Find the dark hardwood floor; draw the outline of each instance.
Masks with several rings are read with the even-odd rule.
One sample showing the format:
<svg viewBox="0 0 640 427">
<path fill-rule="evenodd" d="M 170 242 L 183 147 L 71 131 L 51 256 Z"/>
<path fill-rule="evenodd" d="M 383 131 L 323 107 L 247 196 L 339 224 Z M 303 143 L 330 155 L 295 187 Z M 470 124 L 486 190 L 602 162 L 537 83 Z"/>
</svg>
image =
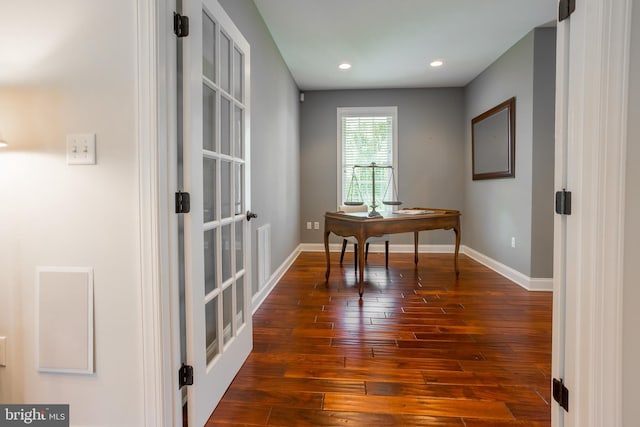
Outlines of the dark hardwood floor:
<svg viewBox="0 0 640 427">
<path fill-rule="evenodd" d="M 338 265 L 339 254 L 332 253 L 332 269 L 328 288 L 324 282 L 325 262 L 324 253 L 302 253 L 253 317 L 254 349 L 209 420 L 207 426 L 455 426 L 550 426 L 551 317 L 552 297 L 551 292 L 529 292 L 464 255 L 460 256 L 460 280 L 455 279 L 451 254 L 421 254 L 418 269 L 413 266 L 413 254 L 391 253 L 389 271 L 384 269 L 384 254 L 370 254 L 365 276 L 364 296 L 360 304 L 352 259 L 347 254 L 343 268 Z"/>
</svg>

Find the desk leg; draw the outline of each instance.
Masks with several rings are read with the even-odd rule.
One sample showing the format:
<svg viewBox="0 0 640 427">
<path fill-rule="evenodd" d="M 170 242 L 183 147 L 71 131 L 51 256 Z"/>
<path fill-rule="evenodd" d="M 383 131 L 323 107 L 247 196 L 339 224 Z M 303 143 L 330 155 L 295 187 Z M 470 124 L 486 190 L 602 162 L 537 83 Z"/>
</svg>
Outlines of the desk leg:
<svg viewBox="0 0 640 427">
<path fill-rule="evenodd" d="M 454 267 L 456 275 L 456 279 L 459 278 L 459 273 L 460 275 L 458 264 L 458 259 L 459 249 L 461 237 L 461 233 L 458 227 L 457 227 L 453 229 L 455 233 L 456 239 L 455 247 L 454 262 Z"/>
<path fill-rule="evenodd" d="M 419 234 L 418 232 L 414 232 L 414 262 L 417 266 L 418 262 L 418 248 Z"/>
<path fill-rule="evenodd" d="M 325 283 L 329 284 L 328 283 L 330 271 L 330 262 L 329 241 L 329 237 L 330 231 L 325 231 L 324 236 L 324 242 L 326 258 L 326 264 Z"/>
<path fill-rule="evenodd" d="M 364 280 L 365 256 L 365 249 L 366 245 L 364 240 L 361 242 L 359 238 L 357 247 L 358 247 L 359 274 L 359 296 L 362 297 L 363 293 Z"/>
</svg>

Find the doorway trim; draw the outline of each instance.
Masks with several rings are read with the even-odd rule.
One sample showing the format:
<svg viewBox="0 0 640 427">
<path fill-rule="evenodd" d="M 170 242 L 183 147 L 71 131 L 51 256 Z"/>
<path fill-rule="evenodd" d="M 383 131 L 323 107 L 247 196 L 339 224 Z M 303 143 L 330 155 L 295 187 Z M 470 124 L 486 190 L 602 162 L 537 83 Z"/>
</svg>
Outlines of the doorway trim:
<svg viewBox="0 0 640 427">
<path fill-rule="evenodd" d="M 148 426 L 171 426 L 182 425 L 180 395 L 177 380 L 177 372 L 180 359 L 175 349 L 179 347 L 177 334 L 172 329 L 172 324 L 177 315 L 173 302 L 177 297 L 171 286 L 177 276 L 174 257 L 170 244 L 175 238 L 175 219 L 171 214 L 171 195 L 175 185 L 169 160 L 176 141 L 175 120 L 175 66 L 175 45 L 171 31 L 175 6 L 175 0 L 137 0 L 137 128 L 138 162 L 140 273 L 140 300 L 142 349 L 141 372 L 143 383 L 144 424 Z"/>
</svg>

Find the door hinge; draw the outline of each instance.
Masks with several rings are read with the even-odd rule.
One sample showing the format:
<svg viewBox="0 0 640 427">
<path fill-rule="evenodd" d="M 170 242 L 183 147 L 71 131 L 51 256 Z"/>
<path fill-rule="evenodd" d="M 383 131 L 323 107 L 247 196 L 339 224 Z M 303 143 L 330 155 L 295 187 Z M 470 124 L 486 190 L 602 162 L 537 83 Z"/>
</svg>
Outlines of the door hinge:
<svg viewBox="0 0 640 427">
<path fill-rule="evenodd" d="M 190 194 L 187 192 L 181 192 L 179 191 L 175 193 L 175 213 L 190 213 Z"/>
<path fill-rule="evenodd" d="M 576 7 L 575 0 L 559 0 L 559 8 L 558 21 L 560 22 L 570 17 L 570 15 L 574 12 Z"/>
<path fill-rule="evenodd" d="M 563 383 L 563 380 L 554 378 L 553 381 L 553 397 L 556 402 L 563 408 L 568 412 L 569 410 L 569 391 Z"/>
<path fill-rule="evenodd" d="M 178 13 L 174 13 L 174 32 L 178 38 L 189 36 L 189 18 Z"/>
<path fill-rule="evenodd" d="M 571 192 L 564 190 L 556 192 L 555 199 L 555 213 L 562 215 L 571 215 Z"/>
<path fill-rule="evenodd" d="M 179 370 L 179 386 L 180 388 L 186 385 L 193 385 L 194 379 L 193 372 L 193 368 L 191 365 L 187 365 L 183 363 Z"/>
</svg>

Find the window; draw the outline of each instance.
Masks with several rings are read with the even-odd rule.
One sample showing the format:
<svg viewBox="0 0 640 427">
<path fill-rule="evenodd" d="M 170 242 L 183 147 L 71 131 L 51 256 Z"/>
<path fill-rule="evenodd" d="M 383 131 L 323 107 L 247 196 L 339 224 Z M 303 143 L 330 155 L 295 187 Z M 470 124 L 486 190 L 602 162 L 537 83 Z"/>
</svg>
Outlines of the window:
<svg viewBox="0 0 640 427">
<path fill-rule="evenodd" d="M 372 176 L 373 168 L 354 168 L 355 165 L 364 166 L 369 165 L 373 162 L 380 166 L 393 166 L 394 175 L 392 178 L 392 169 L 375 169 L 375 200 L 379 210 L 381 210 L 383 200 L 391 200 L 397 196 L 397 107 L 372 107 L 338 108 L 337 112 L 338 120 L 338 206 L 348 202 L 362 202 L 371 207 L 373 199 L 373 184 Z"/>
</svg>

